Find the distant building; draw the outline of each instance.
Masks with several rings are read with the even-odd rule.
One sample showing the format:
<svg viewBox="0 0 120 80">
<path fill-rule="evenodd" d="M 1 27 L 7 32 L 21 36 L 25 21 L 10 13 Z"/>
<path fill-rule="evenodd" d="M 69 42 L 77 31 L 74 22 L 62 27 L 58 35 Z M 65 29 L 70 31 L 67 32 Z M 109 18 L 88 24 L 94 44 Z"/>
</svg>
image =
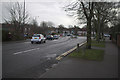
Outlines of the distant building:
<svg viewBox="0 0 120 80">
<path fill-rule="evenodd" d="M 70 31 L 66 30 L 64 31 L 63 32 L 63 36 L 68 36 L 66 35 L 70 34 Z"/>
<path fill-rule="evenodd" d="M 80 36 L 86 36 L 87 34 L 86 28 L 83 28 L 79 29 L 80 30 L 76 33 Z"/>
</svg>

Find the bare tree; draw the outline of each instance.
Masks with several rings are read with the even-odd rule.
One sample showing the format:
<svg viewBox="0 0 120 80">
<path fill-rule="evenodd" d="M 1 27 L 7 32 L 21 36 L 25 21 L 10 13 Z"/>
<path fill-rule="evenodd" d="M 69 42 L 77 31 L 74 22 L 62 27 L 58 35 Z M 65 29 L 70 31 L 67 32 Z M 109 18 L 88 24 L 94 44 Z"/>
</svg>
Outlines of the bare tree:
<svg viewBox="0 0 120 80">
<path fill-rule="evenodd" d="M 33 19 L 32 21 L 32 25 L 38 27 L 38 24 L 36 19 Z"/>
<path fill-rule="evenodd" d="M 33 19 L 31 23 L 32 23 L 32 29 L 34 33 L 39 33 L 38 24 L 37 20 L 35 19 L 37 18 Z"/>
<path fill-rule="evenodd" d="M 115 10 L 117 6 L 116 7 L 116 3 L 108 2 L 87 2 L 80 0 L 76 0 L 78 1 L 73 2 L 67 6 L 66 6 L 65 10 L 70 13 L 70 12 L 74 13 L 71 15 L 75 15 L 79 21 L 82 20 L 84 24 L 86 21 L 87 25 L 87 48 L 89 48 L 90 50 L 91 46 L 91 28 L 94 29 L 97 34 L 97 39 L 99 42 L 101 35 L 103 38 L 103 34 L 105 25 L 109 23 L 110 21 L 110 23 L 115 21 L 116 17 L 116 12 Z M 93 27 L 91 26 L 92 24 L 93 26 Z"/>
<path fill-rule="evenodd" d="M 27 11 L 23 11 L 25 10 L 23 5 L 18 2 L 15 2 L 12 6 L 7 8 L 8 12 L 9 10 L 10 15 L 10 19 L 8 20 L 5 19 L 5 21 L 13 25 L 14 29 L 13 35 L 16 36 L 20 36 L 22 39 L 24 35 L 24 24 L 28 22 L 28 20 L 29 16 Z M 17 38 L 18 40 L 18 37 Z"/>
<path fill-rule="evenodd" d="M 77 35 L 78 35 L 78 32 L 80 28 L 77 26 L 75 24 L 73 30 L 74 28 L 74 34 Z"/>
<path fill-rule="evenodd" d="M 49 27 L 54 27 L 55 26 L 53 22 L 49 21 L 47 23 L 48 28 Z"/>
<path fill-rule="evenodd" d="M 102 38 L 103 38 L 104 30 L 106 24 L 108 24 L 108 22 L 112 22 L 115 21 L 116 17 L 116 13 L 118 13 L 114 10 L 115 8 L 116 3 L 110 2 L 97 2 L 95 3 L 94 14 L 93 21 L 95 30 L 96 32 L 96 38 L 99 43 L 101 37 Z"/>
<path fill-rule="evenodd" d="M 48 34 L 48 27 L 47 22 L 43 21 L 40 23 L 40 28 L 41 28 L 40 32 L 45 35 Z"/>
<path fill-rule="evenodd" d="M 60 24 L 59 26 L 58 24 L 58 31 L 59 33 L 63 33 L 64 28 L 65 29 L 64 25 Z"/>
<path fill-rule="evenodd" d="M 66 5 L 65 11 L 69 12 L 72 11 L 73 12 L 74 10 L 76 15 L 77 13 L 77 19 L 79 20 L 83 19 L 81 20 L 86 21 L 87 25 L 87 46 L 85 46 L 89 49 L 91 49 L 91 22 L 93 15 L 94 2 L 83 2 L 82 0 L 78 0 L 75 2 L 73 2 L 67 6 Z"/>
</svg>

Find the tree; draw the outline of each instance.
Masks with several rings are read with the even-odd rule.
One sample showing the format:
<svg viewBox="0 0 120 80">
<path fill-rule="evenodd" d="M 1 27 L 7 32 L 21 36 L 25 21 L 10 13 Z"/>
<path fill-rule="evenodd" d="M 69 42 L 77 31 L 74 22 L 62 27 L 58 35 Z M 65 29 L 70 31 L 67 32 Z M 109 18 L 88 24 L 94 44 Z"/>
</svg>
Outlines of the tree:
<svg viewBox="0 0 120 80">
<path fill-rule="evenodd" d="M 40 28 L 41 28 L 40 32 L 45 35 L 48 34 L 48 27 L 47 22 L 43 21 L 40 23 Z"/>
<path fill-rule="evenodd" d="M 94 14 L 93 21 L 94 27 L 93 27 L 96 33 L 96 39 L 99 43 L 101 37 L 102 39 L 104 35 L 102 34 L 104 34 L 104 30 L 106 23 L 107 25 L 109 21 L 110 22 L 115 21 L 116 17 L 116 11 L 114 10 L 115 8 L 115 4 L 117 3 L 107 2 L 96 2 L 95 5 L 94 10 Z"/>
<path fill-rule="evenodd" d="M 48 28 L 49 27 L 54 27 L 55 26 L 53 22 L 49 21 L 47 23 Z"/>
<path fill-rule="evenodd" d="M 89 49 L 91 49 L 91 22 L 93 15 L 94 2 L 84 2 L 80 0 L 76 0 L 78 1 L 74 2 L 67 6 L 66 7 L 65 11 L 69 12 L 70 11 L 75 11 L 77 15 L 77 19 L 80 20 L 82 19 L 86 21 L 87 23 L 87 46 L 85 46 Z"/>
<path fill-rule="evenodd" d="M 13 36 L 14 35 L 13 37 L 16 39 L 23 39 L 24 35 L 24 24 L 27 23 L 29 16 L 27 12 L 26 10 L 25 12 L 25 9 L 23 5 L 18 2 L 15 2 L 12 6 L 7 8 L 8 12 L 9 10 L 10 15 L 10 19 L 8 20 L 5 19 L 6 22 L 12 24 L 14 28 Z"/>
<path fill-rule="evenodd" d="M 36 19 L 34 19 L 32 20 L 33 32 L 35 33 L 39 33 L 38 24 Z"/>
<path fill-rule="evenodd" d="M 38 27 L 38 24 L 36 19 L 33 19 L 32 21 L 32 25 Z"/>
<path fill-rule="evenodd" d="M 73 30 L 74 28 L 74 34 L 77 35 L 79 34 L 77 33 L 80 28 L 77 26 L 75 24 Z"/>
<path fill-rule="evenodd" d="M 59 26 L 58 24 L 58 29 L 59 33 L 63 33 L 64 28 L 65 29 L 64 25 L 60 24 Z"/>
<path fill-rule="evenodd" d="M 72 33 L 73 26 L 71 25 L 69 25 L 68 28 L 69 32 Z"/>
</svg>

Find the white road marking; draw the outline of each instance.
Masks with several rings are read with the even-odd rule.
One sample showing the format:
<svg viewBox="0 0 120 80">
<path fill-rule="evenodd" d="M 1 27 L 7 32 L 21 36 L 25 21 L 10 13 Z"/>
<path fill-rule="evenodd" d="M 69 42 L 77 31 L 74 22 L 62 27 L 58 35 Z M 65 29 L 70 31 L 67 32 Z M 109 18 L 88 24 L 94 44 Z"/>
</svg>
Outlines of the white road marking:
<svg viewBox="0 0 120 80">
<path fill-rule="evenodd" d="M 23 42 L 26 43 L 31 43 L 29 42 Z"/>
<path fill-rule="evenodd" d="M 22 53 L 23 52 L 17 52 L 15 53 L 14 54 L 14 55 Z"/>
<path fill-rule="evenodd" d="M 41 48 L 36 48 L 39 49 Z"/>
<path fill-rule="evenodd" d="M 56 57 L 57 54 L 48 54 L 49 55 L 45 56 L 49 58 Z"/>
<path fill-rule="evenodd" d="M 52 40 L 55 41 L 59 41 L 57 40 Z"/>
<path fill-rule="evenodd" d="M 15 55 L 28 52 L 35 50 L 37 50 L 41 48 L 36 48 L 34 49 L 33 49 L 22 51 L 14 53 L 13 54 Z"/>
</svg>

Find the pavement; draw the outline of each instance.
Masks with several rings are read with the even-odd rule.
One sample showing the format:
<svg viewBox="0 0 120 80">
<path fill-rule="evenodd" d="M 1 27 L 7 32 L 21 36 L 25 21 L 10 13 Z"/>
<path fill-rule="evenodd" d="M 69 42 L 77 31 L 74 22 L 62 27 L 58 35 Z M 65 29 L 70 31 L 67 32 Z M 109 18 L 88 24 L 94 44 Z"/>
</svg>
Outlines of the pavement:
<svg viewBox="0 0 120 80">
<path fill-rule="evenodd" d="M 76 39 L 69 39 L 71 38 L 67 36 L 65 37 L 60 37 L 59 39 L 53 40 L 47 40 L 46 43 L 36 44 L 31 44 L 30 40 L 23 41 L 3 42 L 2 45 L 2 77 L 5 78 L 37 78 L 48 70 L 53 64 L 57 64 L 57 62 L 56 57 L 67 51 L 71 49 L 77 45 L 77 43 L 81 43 L 85 41 L 86 41 L 86 37 L 79 37 Z"/>
<path fill-rule="evenodd" d="M 75 58 L 66 57 L 63 59 L 57 64 L 50 69 L 45 73 L 38 78 L 118 78 L 118 49 L 120 52 L 120 48 L 117 47 L 115 43 L 114 45 L 110 40 L 106 40 L 104 60 L 102 61 L 92 61 L 86 60 Z"/>
</svg>

